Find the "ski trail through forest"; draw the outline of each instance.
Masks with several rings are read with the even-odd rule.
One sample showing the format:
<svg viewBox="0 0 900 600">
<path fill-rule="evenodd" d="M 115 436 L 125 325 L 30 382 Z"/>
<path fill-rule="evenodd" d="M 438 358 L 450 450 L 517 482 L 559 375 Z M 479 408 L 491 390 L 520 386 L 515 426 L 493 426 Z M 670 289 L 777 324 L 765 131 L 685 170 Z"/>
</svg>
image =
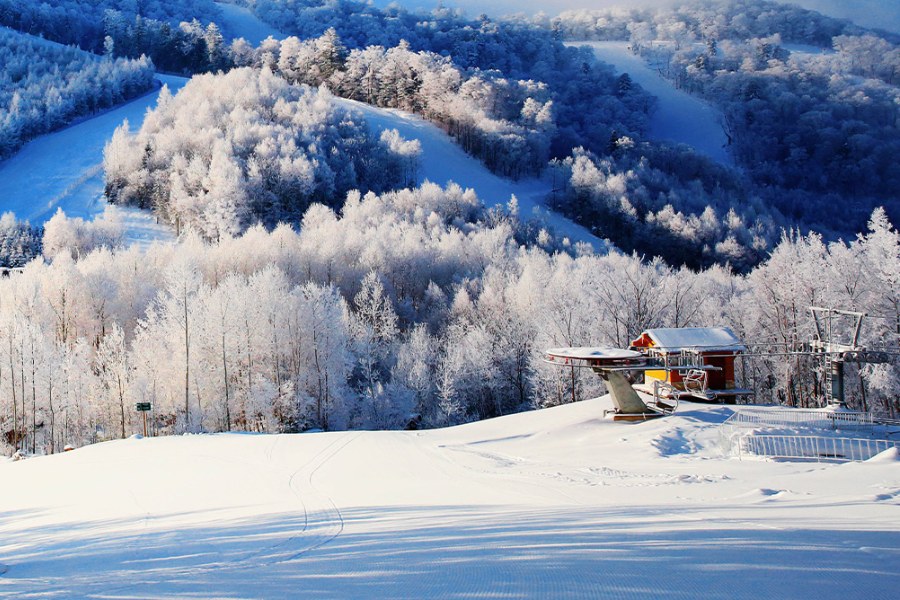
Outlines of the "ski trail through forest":
<svg viewBox="0 0 900 600">
<path fill-rule="evenodd" d="M 374 132 L 395 129 L 407 140 L 420 140 L 422 148 L 419 164 L 418 184 L 427 181 L 444 186 L 451 182 L 475 190 L 480 200 L 488 207 L 507 205 L 512 195 L 516 196 L 520 216 L 525 219 L 534 217 L 552 227 L 558 236 L 568 238 L 572 243 L 586 242 L 601 250 L 605 243 L 588 230 L 546 207 L 545 201 L 553 189 L 548 180 L 530 179 L 514 181 L 492 174 L 480 161 L 468 155 L 440 128 L 416 115 L 393 109 L 385 109 L 346 99 L 335 98 L 340 105 L 362 112 Z M 256 45 L 268 36 L 280 39 L 287 37 L 259 19 L 248 9 L 220 3 L 225 31 L 235 37 L 243 37 Z"/>
<path fill-rule="evenodd" d="M 451 182 L 474 190 L 483 204 L 488 207 L 507 205 L 514 195 L 517 201 L 519 214 L 523 219 L 535 218 L 552 227 L 559 237 L 567 237 L 572 243 L 585 242 L 593 244 L 596 250 L 603 242 L 588 230 L 546 207 L 545 200 L 552 191 L 551 183 L 545 179 L 525 179 L 514 181 L 491 173 L 483 163 L 467 154 L 440 128 L 418 116 L 395 109 L 383 109 L 352 100 L 335 98 L 339 105 L 362 112 L 373 132 L 396 129 L 406 140 L 419 140 L 422 150 L 419 160 L 418 184 L 428 181 L 444 186 Z"/>
<path fill-rule="evenodd" d="M 102 170 L 103 148 L 115 129 L 127 119 L 133 131 L 139 128 L 148 109 L 155 106 L 159 94 L 159 90 L 53 133 L 43 135 L 31 141 L 12 157 L 0 163 L 0 212 L 12 211 L 20 219 L 30 221 L 32 225 L 42 225 L 61 208 L 68 216 L 90 219 L 102 213 L 107 205 L 103 198 L 104 179 Z M 127 241 L 146 245 L 155 240 L 172 238 L 168 228 L 157 224 L 151 214 L 139 210 L 126 208 L 120 210 Z M 174 94 L 188 81 L 184 78 L 158 74 L 156 79 Z"/>
<path fill-rule="evenodd" d="M 706 102 L 674 87 L 640 57 L 633 54 L 628 47 L 628 42 L 568 42 L 569 46 L 590 46 L 598 59 L 612 65 L 619 73 L 628 73 L 631 79 L 657 98 L 658 102 L 656 110 L 651 117 L 649 135 L 654 139 L 686 144 L 703 154 L 723 164 L 732 165 L 733 161 L 727 150 L 728 140 L 722 126 L 722 117 L 719 111 Z"/>
</svg>

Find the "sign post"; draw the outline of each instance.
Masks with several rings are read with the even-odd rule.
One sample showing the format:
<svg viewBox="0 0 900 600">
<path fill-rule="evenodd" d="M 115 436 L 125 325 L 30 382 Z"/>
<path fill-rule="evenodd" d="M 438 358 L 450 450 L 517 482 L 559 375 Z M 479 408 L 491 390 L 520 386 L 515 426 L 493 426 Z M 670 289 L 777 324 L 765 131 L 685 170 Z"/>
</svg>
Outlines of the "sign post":
<svg viewBox="0 0 900 600">
<path fill-rule="evenodd" d="M 151 409 L 151 403 L 147 402 L 140 402 L 135 405 L 136 410 L 142 414 L 143 420 L 143 433 L 144 437 L 147 437 L 147 419 L 146 415 Z"/>
</svg>

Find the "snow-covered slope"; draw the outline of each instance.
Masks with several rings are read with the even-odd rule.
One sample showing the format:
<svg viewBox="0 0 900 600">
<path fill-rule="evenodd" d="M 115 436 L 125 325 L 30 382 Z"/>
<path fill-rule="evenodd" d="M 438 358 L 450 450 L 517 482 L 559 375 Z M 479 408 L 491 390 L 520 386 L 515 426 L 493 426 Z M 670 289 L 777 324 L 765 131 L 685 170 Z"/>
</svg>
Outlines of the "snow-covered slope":
<svg viewBox="0 0 900 600">
<path fill-rule="evenodd" d="M 419 10 L 430 11 L 440 5 L 446 8 L 461 9 L 469 16 L 474 18 L 483 13 L 493 17 L 499 17 L 504 15 L 521 14 L 531 15 L 541 12 L 552 16 L 564 10 L 575 9 L 585 9 L 596 10 L 605 8 L 626 6 L 633 7 L 649 6 L 668 1 L 666 0 L 495 0 L 488 2 L 476 0 L 410 0 L 371 0 L 375 5 L 383 8 L 393 4 L 398 4 L 410 10 Z"/>
<path fill-rule="evenodd" d="M 791 0 L 789 3 L 820 12 L 833 17 L 850 20 L 859 25 L 874 28 L 887 30 L 896 33 L 900 33 L 900 4 L 890 0 Z"/>
<path fill-rule="evenodd" d="M 140 127 L 146 110 L 155 104 L 158 93 L 154 93 L 66 129 L 36 139 L 7 161 L 0 163 L 0 212 L 12 211 L 20 218 L 39 224 L 46 222 L 60 207 L 70 216 L 90 219 L 103 212 L 106 205 L 103 198 L 102 150 L 115 128 L 128 118 L 133 131 Z M 450 181 L 474 189 L 488 206 L 508 203 L 512 194 L 517 196 L 521 214 L 525 217 L 539 215 L 559 233 L 574 242 L 587 241 L 599 247 L 601 242 L 587 230 L 544 208 L 543 200 L 550 191 L 548 182 L 536 180 L 516 182 L 491 174 L 482 163 L 466 154 L 446 133 L 419 117 L 399 111 L 382 109 L 343 99 L 335 99 L 338 103 L 363 113 L 374 130 L 397 129 L 406 139 L 419 139 L 422 145 L 420 181 L 429 180 L 443 185 Z M 171 237 L 171 231 L 157 223 L 149 213 L 126 208 L 123 213 L 128 241 L 142 244 Z M 184 85 L 186 79 L 159 75 L 174 93 Z"/>
<path fill-rule="evenodd" d="M 338 99 L 339 103 L 362 112 L 374 130 L 396 129 L 407 139 L 418 139 L 423 147 L 419 183 L 426 180 L 443 185 L 453 181 L 466 188 L 474 189 L 482 201 L 489 206 L 508 203 L 512 194 L 518 198 L 520 214 L 526 218 L 538 215 L 562 237 L 566 237 L 572 242 L 589 242 L 598 250 L 605 247 L 604 243 L 586 229 L 559 215 L 546 209 L 544 201 L 551 190 L 549 182 L 534 180 L 516 182 L 494 175 L 479 161 L 469 156 L 442 130 L 421 118 L 401 111 L 379 108 L 353 101 Z M 281 39 L 287 36 L 262 22 L 247 9 L 223 3 L 218 5 L 223 12 L 224 26 L 234 36 L 242 36 L 255 43 L 269 36 Z"/>
<path fill-rule="evenodd" d="M 448 429 L 418 432 L 352 432 L 287 435 L 202 435 L 109 442 L 54 456 L 0 464 L 0 563 L 8 569 L 0 578 L 0 597 L 161 597 L 600 598 L 892 598 L 900 581 L 900 461 L 884 460 L 838 465 L 741 461 L 719 457 L 715 425 L 729 412 L 727 408 L 684 405 L 675 418 L 639 424 L 612 423 L 599 417 L 608 400 L 600 399 Z"/>
<path fill-rule="evenodd" d="M 604 247 L 602 242 L 585 228 L 546 208 L 545 201 L 551 190 L 550 182 L 545 180 L 527 179 L 516 182 L 493 174 L 479 161 L 468 155 L 441 129 L 418 116 L 398 110 L 377 108 L 363 103 L 342 99 L 336 99 L 342 105 L 362 112 L 373 130 L 397 129 L 405 139 L 418 139 L 422 147 L 419 176 L 420 183 L 426 180 L 443 185 L 452 181 L 465 188 L 473 188 L 486 206 L 507 204 L 513 194 L 517 197 L 520 214 L 525 218 L 536 216 L 551 226 L 558 235 L 566 237 L 572 242 L 589 242 L 597 249 Z"/>
<path fill-rule="evenodd" d="M 243 38 L 255 46 L 257 46 L 269 36 L 279 40 L 287 36 L 260 20 L 247 8 L 231 4 L 216 2 L 222 14 L 219 18 L 221 28 L 228 39 Z"/>
<path fill-rule="evenodd" d="M 45 223 L 60 207 L 69 216 L 89 219 L 103 212 L 106 204 L 102 198 L 104 182 L 102 168 L 103 148 L 115 129 L 127 118 L 133 130 L 140 127 L 147 109 L 155 105 L 158 91 L 54 133 L 41 136 L 25 145 L 16 155 L 0 163 L 0 212 L 12 211 L 21 219 L 26 219 L 35 225 Z M 142 244 L 172 237 L 171 232 L 165 227 L 156 224 L 151 214 L 125 208 L 122 212 L 127 240 Z M 172 76 L 156 75 L 174 93 L 186 83 L 186 79 Z"/>
<path fill-rule="evenodd" d="M 527 14 L 534 14 L 541 11 L 552 16 L 562 11 L 579 9 L 598 10 L 619 7 L 640 8 L 671 4 L 668 0 L 496 0 L 488 3 L 476 0 L 445 0 L 440 4 L 449 8 L 461 8 L 472 17 L 484 12 L 491 16 L 498 16 L 520 12 Z M 848 19 L 862 26 L 884 29 L 895 32 L 900 32 L 900 8 L 897 3 L 890 0 L 789 0 L 782 3 L 795 4 L 838 18 Z M 431 10 L 438 5 L 437 0 L 372 0 L 375 5 L 382 7 L 397 3 L 411 10 Z"/>
<path fill-rule="evenodd" d="M 614 66 L 617 71 L 629 73 L 630 77 L 658 99 L 658 107 L 651 120 L 650 135 L 655 139 L 687 144 L 704 154 L 722 163 L 731 164 L 732 160 L 726 150 L 727 138 L 722 127 L 721 114 L 711 105 L 676 88 L 652 69 L 644 60 L 630 52 L 627 42 L 573 42 L 568 45 L 582 46 L 587 45 L 593 49 L 597 58 Z"/>
</svg>

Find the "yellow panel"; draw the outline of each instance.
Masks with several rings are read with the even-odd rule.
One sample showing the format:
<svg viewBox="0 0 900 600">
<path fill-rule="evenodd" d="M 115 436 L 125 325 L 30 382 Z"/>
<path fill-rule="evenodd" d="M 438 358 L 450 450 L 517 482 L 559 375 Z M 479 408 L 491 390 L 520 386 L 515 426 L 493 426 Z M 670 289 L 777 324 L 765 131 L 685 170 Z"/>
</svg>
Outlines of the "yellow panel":
<svg viewBox="0 0 900 600">
<path fill-rule="evenodd" d="M 650 371 L 645 371 L 645 378 L 650 379 L 654 379 L 662 381 L 668 381 L 667 371 L 663 370 L 654 370 Z"/>
</svg>

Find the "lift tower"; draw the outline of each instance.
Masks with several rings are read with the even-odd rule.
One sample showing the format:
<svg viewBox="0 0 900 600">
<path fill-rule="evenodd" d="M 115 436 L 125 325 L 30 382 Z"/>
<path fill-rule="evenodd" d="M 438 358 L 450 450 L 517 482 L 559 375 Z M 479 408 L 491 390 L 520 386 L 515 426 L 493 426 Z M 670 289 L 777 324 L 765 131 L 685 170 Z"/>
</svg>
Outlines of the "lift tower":
<svg viewBox="0 0 900 600">
<path fill-rule="evenodd" d="M 810 345 L 812 352 L 823 357 L 825 361 L 825 381 L 824 390 L 826 399 L 829 404 L 845 407 L 844 366 L 846 362 L 876 364 L 890 362 L 891 354 L 887 352 L 869 351 L 858 343 L 863 320 L 867 315 L 861 312 L 848 311 L 831 308 L 810 307 L 816 331 Z"/>
</svg>

